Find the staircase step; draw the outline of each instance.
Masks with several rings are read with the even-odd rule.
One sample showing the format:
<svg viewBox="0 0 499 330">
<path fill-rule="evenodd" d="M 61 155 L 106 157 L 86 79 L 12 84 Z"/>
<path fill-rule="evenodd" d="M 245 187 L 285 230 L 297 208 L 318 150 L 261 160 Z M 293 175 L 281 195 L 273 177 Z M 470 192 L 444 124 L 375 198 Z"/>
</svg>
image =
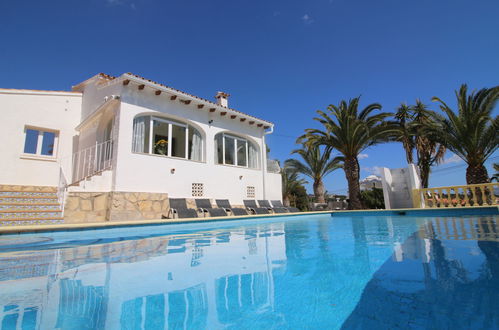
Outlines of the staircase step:
<svg viewBox="0 0 499 330">
<path fill-rule="evenodd" d="M 23 211 L 34 211 L 32 212 L 41 211 L 51 211 L 60 210 L 60 205 L 57 203 L 23 203 L 17 204 L 11 203 L 13 204 L 7 203 L 0 203 L 0 211 L 16 212 Z"/>
<path fill-rule="evenodd" d="M 8 197 L 4 196 L 0 196 L 0 203 L 5 204 L 37 204 L 46 203 L 44 204 L 51 203 L 58 203 L 58 198 L 56 197 L 30 197 L 10 196 Z"/>
<path fill-rule="evenodd" d="M 8 220 L 31 219 L 39 219 L 60 218 L 62 211 L 60 210 L 52 210 L 48 211 L 14 211 L 16 212 L 8 211 L 0 211 L 0 220 Z"/>
<path fill-rule="evenodd" d="M 55 217 L 53 218 L 46 218 L 48 219 L 42 218 L 38 219 L 32 218 L 7 219 L 0 219 L 0 227 L 5 226 L 12 226 L 35 225 L 44 225 L 59 224 L 63 224 L 65 220 L 61 217 Z"/>
<path fill-rule="evenodd" d="M 12 192 L 0 191 L 0 197 L 16 197 L 37 198 L 50 198 L 57 197 L 57 193 L 47 192 Z"/>
</svg>

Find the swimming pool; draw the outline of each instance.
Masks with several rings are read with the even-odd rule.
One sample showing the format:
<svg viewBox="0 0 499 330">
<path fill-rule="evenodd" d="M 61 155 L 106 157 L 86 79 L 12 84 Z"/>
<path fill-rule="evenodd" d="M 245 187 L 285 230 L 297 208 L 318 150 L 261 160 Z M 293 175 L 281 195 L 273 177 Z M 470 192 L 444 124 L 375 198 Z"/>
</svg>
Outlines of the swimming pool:
<svg viewBox="0 0 499 330">
<path fill-rule="evenodd" d="M 395 215 L 370 216 L 358 214 L 315 215 L 222 222 L 201 223 L 10 235 L 0 236 L 0 322 L 2 329 L 220 329 L 227 328 L 250 329 L 385 329 L 390 328 L 499 329 L 499 240 L 497 215 L 432 217 Z"/>
</svg>

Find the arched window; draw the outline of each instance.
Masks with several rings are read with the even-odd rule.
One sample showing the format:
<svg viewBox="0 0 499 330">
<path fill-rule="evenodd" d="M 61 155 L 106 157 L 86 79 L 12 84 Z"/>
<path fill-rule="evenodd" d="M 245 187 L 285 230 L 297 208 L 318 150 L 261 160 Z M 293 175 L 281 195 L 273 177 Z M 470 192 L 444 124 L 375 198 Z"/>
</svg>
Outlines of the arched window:
<svg viewBox="0 0 499 330">
<path fill-rule="evenodd" d="M 197 161 L 203 161 L 203 140 L 199 131 L 193 127 L 184 123 L 168 119 L 151 116 L 141 116 L 134 119 L 133 128 L 133 136 L 132 151 L 138 153 L 154 154 L 187 159 Z"/>
<path fill-rule="evenodd" d="M 226 133 L 220 133 L 215 136 L 215 145 L 216 163 L 221 164 L 239 166 L 253 168 L 258 168 L 258 153 L 257 148 L 253 143 L 246 139 Z"/>
</svg>

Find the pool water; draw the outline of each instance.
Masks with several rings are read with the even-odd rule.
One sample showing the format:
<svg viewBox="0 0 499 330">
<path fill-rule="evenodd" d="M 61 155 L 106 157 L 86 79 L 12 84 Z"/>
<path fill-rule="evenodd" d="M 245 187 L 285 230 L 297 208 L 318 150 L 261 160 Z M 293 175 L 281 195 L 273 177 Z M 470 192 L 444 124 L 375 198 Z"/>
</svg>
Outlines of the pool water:
<svg viewBox="0 0 499 330">
<path fill-rule="evenodd" d="M 498 216 L 415 217 L 405 216 L 346 216 L 317 215 L 238 221 L 137 227 L 0 236 L 0 329 L 329 329 L 499 329 L 499 251 Z"/>
</svg>

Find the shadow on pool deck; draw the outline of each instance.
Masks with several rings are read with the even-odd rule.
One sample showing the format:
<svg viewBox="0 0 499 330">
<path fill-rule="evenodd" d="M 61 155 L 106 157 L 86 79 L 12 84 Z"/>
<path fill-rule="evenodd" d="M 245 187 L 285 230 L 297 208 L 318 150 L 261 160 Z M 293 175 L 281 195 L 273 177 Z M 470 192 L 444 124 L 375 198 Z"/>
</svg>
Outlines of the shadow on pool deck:
<svg viewBox="0 0 499 330">
<path fill-rule="evenodd" d="M 496 234 L 496 240 L 441 240 L 434 237 L 418 237 L 418 232 L 408 238 L 401 247 L 402 254 L 394 253 L 392 259 L 385 262 L 365 287 L 362 295 L 356 307 L 344 323 L 341 329 L 392 329 L 396 328 L 441 329 L 499 329 L 499 310 L 496 305 L 499 300 L 499 243 L 497 239 L 497 222 L 493 218 L 488 222 L 494 224 L 490 227 Z"/>
</svg>

